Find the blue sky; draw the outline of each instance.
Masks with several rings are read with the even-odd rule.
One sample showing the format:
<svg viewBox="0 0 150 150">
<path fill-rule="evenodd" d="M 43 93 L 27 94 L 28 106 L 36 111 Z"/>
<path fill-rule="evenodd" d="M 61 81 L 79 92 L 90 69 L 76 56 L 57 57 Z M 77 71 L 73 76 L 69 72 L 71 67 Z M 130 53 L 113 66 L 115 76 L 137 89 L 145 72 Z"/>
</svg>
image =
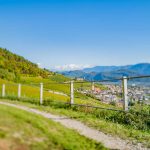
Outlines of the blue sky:
<svg viewBox="0 0 150 150">
<path fill-rule="evenodd" d="M 40 63 L 42 67 L 51 68 L 57 67 L 58 68 L 81 68 L 85 66 L 102 65 L 118 65 L 133 64 L 141 62 L 150 62 L 150 0 L 0 0 L 0 46 L 8 49 L 36 63 Z"/>
</svg>

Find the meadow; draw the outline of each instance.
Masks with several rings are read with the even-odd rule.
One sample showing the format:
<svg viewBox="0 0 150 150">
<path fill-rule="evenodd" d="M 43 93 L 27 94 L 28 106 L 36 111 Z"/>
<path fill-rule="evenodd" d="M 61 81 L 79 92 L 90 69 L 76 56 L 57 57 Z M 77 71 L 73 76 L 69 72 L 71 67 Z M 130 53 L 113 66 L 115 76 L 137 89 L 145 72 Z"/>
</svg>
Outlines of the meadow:
<svg viewBox="0 0 150 150">
<path fill-rule="evenodd" d="M 78 133 L 70 129 L 68 129 L 57 123 L 38 115 L 14 108 L 8 106 L 0 105 L 0 149 L 7 150 L 7 149 L 16 150 L 20 149 L 23 150 L 51 150 L 49 149 L 58 150 L 68 150 L 66 149 L 73 150 L 83 150 L 92 149 L 90 150 L 107 149 L 101 144 L 96 142 L 78 134 Z"/>
</svg>

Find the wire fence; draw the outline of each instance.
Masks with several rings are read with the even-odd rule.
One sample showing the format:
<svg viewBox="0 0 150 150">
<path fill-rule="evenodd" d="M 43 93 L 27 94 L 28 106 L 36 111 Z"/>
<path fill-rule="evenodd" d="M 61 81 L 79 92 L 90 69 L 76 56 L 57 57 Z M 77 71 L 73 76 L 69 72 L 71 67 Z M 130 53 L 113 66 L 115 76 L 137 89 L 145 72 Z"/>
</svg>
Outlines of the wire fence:
<svg viewBox="0 0 150 150">
<path fill-rule="evenodd" d="M 149 105 L 150 103 L 150 76 L 140 76 L 136 77 L 133 77 L 115 78 L 107 80 L 94 81 L 88 82 L 90 81 L 75 81 L 58 83 L 43 83 L 20 84 L 8 83 L 1 83 L 0 89 L 0 93 L 2 98 L 10 97 L 20 99 L 31 99 L 31 100 L 41 104 L 46 103 L 53 101 L 58 102 L 63 102 L 67 104 L 84 106 L 91 107 L 102 108 L 103 110 L 103 107 L 109 109 L 119 110 L 121 109 L 126 111 L 136 103 L 146 104 Z"/>
<path fill-rule="evenodd" d="M 116 127 L 116 134 L 121 131 L 117 129 L 119 124 L 124 125 L 132 131 L 133 129 L 138 130 L 146 131 L 150 132 L 150 76 L 141 76 L 139 77 L 123 77 L 123 78 L 95 81 L 91 81 L 91 82 L 83 80 L 84 81 L 74 81 L 58 83 L 58 82 L 35 83 L 21 84 L 15 84 L 10 82 L 8 83 L 0 83 L 0 92 L 1 98 L 15 100 L 23 102 L 32 103 L 39 105 L 46 106 L 50 106 L 56 109 L 66 109 L 77 112 L 75 113 L 73 112 L 73 116 L 81 117 L 85 115 L 90 115 L 95 118 L 102 119 L 108 122 L 114 123 L 113 126 Z M 129 132 L 132 134 L 135 132 Z"/>
<path fill-rule="evenodd" d="M 44 104 L 49 104 L 53 102 L 60 103 L 69 104 L 73 106 L 87 107 L 118 111 L 127 111 L 133 106 L 137 103 L 141 105 L 150 105 L 150 76 L 138 76 L 134 77 L 113 78 L 108 80 L 90 81 L 92 82 L 86 81 L 76 81 L 57 83 L 54 82 L 44 83 L 16 84 L 12 83 L 0 83 L 0 93 L 2 98 L 9 98 L 18 99 L 26 101 L 31 101 L 35 103 Z"/>
</svg>

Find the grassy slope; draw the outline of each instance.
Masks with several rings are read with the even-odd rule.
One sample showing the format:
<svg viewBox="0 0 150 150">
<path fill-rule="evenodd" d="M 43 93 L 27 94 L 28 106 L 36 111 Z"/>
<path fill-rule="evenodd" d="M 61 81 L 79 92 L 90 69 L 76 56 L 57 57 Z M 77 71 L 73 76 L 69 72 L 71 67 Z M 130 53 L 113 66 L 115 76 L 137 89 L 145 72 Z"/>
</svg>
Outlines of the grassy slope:
<svg viewBox="0 0 150 150">
<path fill-rule="evenodd" d="M 21 89 L 22 93 L 21 91 L 22 98 L 29 98 L 37 101 L 38 103 L 40 95 L 40 90 L 39 86 L 26 85 L 22 85 L 22 91 Z M 14 97 L 18 97 L 17 96 L 18 85 L 16 83 L 9 81 L 1 79 L 0 80 L 0 93 L 1 95 L 2 88 L 2 84 L 5 83 L 6 85 L 6 96 Z M 69 97 L 61 95 L 51 93 L 47 91 L 44 91 L 44 99 L 47 100 L 45 99 L 50 99 L 50 98 L 54 100 L 64 101 L 68 101 Z"/>
<path fill-rule="evenodd" d="M 1 48 L 0 49 L 0 77 L 8 80 L 13 81 L 19 80 L 20 75 L 23 74 L 29 74 L 33 76 L 38 76 L 47 77 L 52 74 L 52 73 L 45 70 L 39 69 L 37 65 L 29 61 L 24 58 L 13 53 L 5 49 Z"/>
<path fill-rule="evenodd" d="M 56 106 L 40 106 L 32 104 L 20 102 L 14 101 L 13 102 L 13 103 L 26 105 L 32 108 L 34 108 L 48 112 L 55 114 L 63 115 L 74 118 L 86 124 L 91 127 L 95 128 L 105 133 L 110 134 L 114 136 L 117 136 L 124 139 L 131 140 L 135 143 L 139 142 L 143 143 L 146 147 L 150 147 L 150 132 L 148 132 L 140 130 L 136 130 L 129 126 L 127 126 L 111 122 L 112 121 L 107 121 L 101 118 L 96 117 L 94 114 L 92 114 L 88 113 L 88 109 L 83 111 L 77 111 L 73 109 L 66 109 L 62 107 L 61 108 Z M 8 102 L 12 102 L 12 101 L 8 100 Z"/>
<path fill-rule="evenodd" d="M 71 150 L 72 149 L 84 150 L 91 149 L 89 150 L 100 149 L 106 149 L 100 144 L 99 144 L 80 135 L 74 131 L 65 128 L 59 124 L 51 121 L 40 116 L 27 112 L 18 109 L 0 105 L 0 149 L 4 149 L 2 150 L 8 149 L 15 150 L 19 149 L 26 150 L 30 149 L 41 150 L 47 149 L 48 150 L 53 149 L 60 150 L 67 149 Z"/>
</svg>

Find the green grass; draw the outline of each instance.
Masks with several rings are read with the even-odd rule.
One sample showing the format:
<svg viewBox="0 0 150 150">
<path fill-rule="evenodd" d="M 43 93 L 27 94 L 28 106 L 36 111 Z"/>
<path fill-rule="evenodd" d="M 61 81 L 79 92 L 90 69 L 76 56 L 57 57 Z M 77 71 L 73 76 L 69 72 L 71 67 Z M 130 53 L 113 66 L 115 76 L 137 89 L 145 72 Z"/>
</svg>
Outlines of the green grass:
<svg viewBox="0 0 150 150">
<path fill-rule="evenodd" d="M 10 149 L 15 150 L 19 149 L 26 150 L 51 150 L 49 149 L 56 150 L 86 150 L 88 149 L 92 150 L 99 149 L 106 149 L 101 144 L 94 141 L 88 139 L 83 136 L 80 135 L 74 131 L 66 128 L 61 125 L 43 117 L 38 115 L 14 108 L 2 105 L 0 105 L 0 149 Z"/>
<path fill-rule="evenodd" d="M 69 84 L 59 84 L 57 83 L 69 81 L 68 78 L 63 77 L 65 76 L 59 75 L 54 75 L 56 76 L 52 76 L 48 78 L 36 77 L 30 77 L 22 76 L 21 79 L 21 83 L 27 84 L 31 84 L 32 82 L 32 84 L 37 86 L 41 83 L 43 83 L 45 88 L 48 89 L 61 92 L 68 94 L 69 94 L 70 86 Z"/>
<path fill-rule="evenodd" d="M 35 86 L 36 85 L 26 84 L 22 84 L 21 90 L 21 94 L 22 98 L 29 98 L 36 99 L 38 101 L 40 97 L 40 84 Z M 5 83 L 6 87 L 6 96 L 13 97 L 17 97 L 18 84 L 17 84 L 13 82 L 1 79 L 0 80 L 0 93 L 1 95 L 2 88 L 2 84 Z M 45 100 L 49 99 L 53 100 L 57 100 L 67 102 L 69 100 L 69 96 L 66 96 L 55 94 L 48 92 L 48 90 L 44 90 L 44 91 L 43 95 Z"/>
<path fill-rule="evenodd" d="M 134 129 L 132 126 L 115 123 L 106 119 L 99 117 L 94 114 L 90 113 L 91 110 L 87 108 L 83 108 L 83 107 L 77 109 L 73 107 L 69 107 L 58 105 L 51 104 L 51 106 L 42 106 L 26 103 L 15 101 L 13 101 L 13 103 L 26 105 L 29 107 L 35 108 L 41 110 L 55 114 L 64 115 L 78 120 L 84 123 L 90 127 L 96 128 L 97 129 L 105 133 L 120 137 L 120 138 L 129 140 L 133 141 L 133 143 L 141 142 L 142 143 L 147 147 L 150 147 L 150 131 L 146 131 L 142 130 Z M 112 112 L 111 111 L 107 111 L 108 114 Z M 10 100 L 7 102 L 11 102 Z"/>
</svg>

